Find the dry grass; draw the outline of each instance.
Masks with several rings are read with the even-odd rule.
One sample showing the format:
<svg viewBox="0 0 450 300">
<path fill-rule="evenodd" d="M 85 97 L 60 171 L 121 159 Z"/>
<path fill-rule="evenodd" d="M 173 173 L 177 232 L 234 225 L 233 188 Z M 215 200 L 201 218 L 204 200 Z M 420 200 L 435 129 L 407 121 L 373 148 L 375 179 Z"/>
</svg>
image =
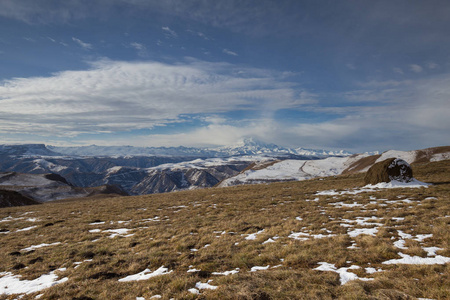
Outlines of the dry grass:
<svg viewBox="0 0 450 300">
<path fill-rule="evenodd" d="M 437 183 L 429 188 L 384 190 L 353 195 L 317 196 L 316 191 L 333 189 L 338 191 L 362 186 L 364 174 L 334 177 L 305 181 L 211 189 L 134 197 L 53 202 L 41 205 L 0 209 L 0 233 L 0 245 L 3 257 L 0 261 L 0 271 L 22 275 L 22 279 L 34 279 L 55 269 L 67 268 L 57 273 L 60 277 L 69 277 L 68 281 L 42 291 L 26 295 L 21 299 L 33 299 L 42 293 L 41 299 L 131 299 L 161 295 L 163 299 L 411 299 L 417 298 L 450 299 L 450 265 L 385 265 L 384 261 L 400 258 L 399 252 L 413 256 L 427 257 L 423 247 L 439 247 L 438 255 L 450 257 L 450 161 L 413 166 L 415 177 L 420 180 Z M 320 262 L 332 263 L 338 268 L 347 268 L 354 264 L 360 269 L 348 270 L 363 278 L 373 278 L 369 281 L 354 280 L 341 286 L 339 273 L 314 270 Z M 168 268 L 172 273 L 141 281 L 119 282 L 118 279 L 140 272 L 147 268 L 153 271 L 162 266 Z M 204 282 L 219 287 L 214 290 L 200 290 L 200 296 L 189 292 L 199 281 Z M 358 228 L 378 228 L 373 235 L 362 234 L 352 238 L 347 233 Z M 126 228 L 131 236 L 108 237 L 113 233 L 104 230 Z M 410 234 L 413 238 L 405 239 L 404 249 L 399 249 L 393 244 L 400 239 L 400 234 Z M 295 240 L 289 235 L 301 232 L 311 235 L 303 240 Z M 22 250 L 33 245 L 58 243 L 26 252 Z M 236 270 L 240 273 L 226 276 L 211 273 Z M 269 266 L 268 270 L 249 272 L 253 266 Z M 422 241 L 414 240 L 419 234 L 433 234 Z M 373 274 L 365 272 L 366 267 L 384 270 Z M 14 299 L 17 295 L 2 295 L 0 299 Z M 246 240 L 249 235 L 258 232 L 254 240 Z M 31 226 L 37 226 L 27 231 L 16 231 Z M 275 242 L 262 244 L 271 237 Z M 192 267 L 201 272 L 187 272 Z M 89 232 L 99 228 L 101 232 Z"/>
</svg>

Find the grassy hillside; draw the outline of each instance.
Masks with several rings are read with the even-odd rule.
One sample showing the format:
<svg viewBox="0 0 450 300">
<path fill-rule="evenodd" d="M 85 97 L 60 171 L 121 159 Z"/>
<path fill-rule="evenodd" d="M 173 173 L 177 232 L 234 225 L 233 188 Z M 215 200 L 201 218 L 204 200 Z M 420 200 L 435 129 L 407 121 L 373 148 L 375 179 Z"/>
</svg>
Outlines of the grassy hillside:
<svg viewBox="0 0 450 300">
<path fill-rule="evenodd" d="M 164 299 L 410 299 L 419 298 L 450 299 L 450 264 L 445 262 L 450 258 L 450 160 L 413 166 L 415 178 L 436 184 L 427 188 L 390 189 L 352 194 L 339 192 L 363 186 L 363 174 L 341 176 L 307 181 L 207 189 L 154 195 L 52 202 L 41 205 L 0 209 L 0 290 L 5 293 L 0 299 L 14 299 L 18 295 L 9 295 L 13 285 L 5 287 L 5 278 L 14 278 L 29 287 L 49 276 L 61 281 L 52 287 L 24 295 L 23 299 L 108 299 L 147 299 L 159 295 Z M 138 273 L 151 278 L 138 281 L 123 281 Z M 316 195 L 323 190 L 335 190 L 334 194 Z M 155 270 L 162 274 L 151 277 Z M 401 264 L 410 261 L 422 264 Z"/>
</svg>

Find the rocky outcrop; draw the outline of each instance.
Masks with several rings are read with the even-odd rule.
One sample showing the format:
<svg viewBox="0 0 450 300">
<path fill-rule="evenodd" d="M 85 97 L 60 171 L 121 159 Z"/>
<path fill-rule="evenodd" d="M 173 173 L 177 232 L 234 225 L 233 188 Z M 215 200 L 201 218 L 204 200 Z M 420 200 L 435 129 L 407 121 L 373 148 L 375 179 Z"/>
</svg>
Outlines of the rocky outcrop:
<svg viewBox="0 0 450 300">
<path fill-rule="evenodd" d="M 383 182 L 390 182 L 394 180 L 400 182 L 407 183 L 413 181 L 413 175 L 412 170 L 409 164 L 405 161 L 401 159 L 395 158 L 390 158 L 383 161 L 376 163 L 368 170 L 364 179 L 365 184 L 372 184 L 374 185 Z"/>
</svg>

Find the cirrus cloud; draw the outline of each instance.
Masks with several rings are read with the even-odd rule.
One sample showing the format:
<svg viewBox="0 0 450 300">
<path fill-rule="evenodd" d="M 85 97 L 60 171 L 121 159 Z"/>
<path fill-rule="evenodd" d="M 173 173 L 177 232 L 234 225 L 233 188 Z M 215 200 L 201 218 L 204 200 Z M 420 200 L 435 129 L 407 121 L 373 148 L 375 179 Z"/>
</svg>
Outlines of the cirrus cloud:
<svg viewBox="0 0 450 300">
<path fill-rule="evenodd" d="M 180 121 L 179 115 L 214 114 L 242 110 L 267 110 L 274 111 L 287 108 L 298 108 L 309 101 L 299 93 L 292 83 L 285 81 L 284 74 L 262 69 L 243 68 L 224 63 L 214 63 L 192 60 L 184 63 L 170 64 L 155 62 L 130 62 L 103 60 L 92 63 L 90 70 L 78 71 L 64 71 L 49 77 L 17 78 L 3 82 L 0 86 L 0 131 L 12 133 L 69 136 L 75 136 L 81 133 L 112 132 L 151 128 Z"/>
</svg>

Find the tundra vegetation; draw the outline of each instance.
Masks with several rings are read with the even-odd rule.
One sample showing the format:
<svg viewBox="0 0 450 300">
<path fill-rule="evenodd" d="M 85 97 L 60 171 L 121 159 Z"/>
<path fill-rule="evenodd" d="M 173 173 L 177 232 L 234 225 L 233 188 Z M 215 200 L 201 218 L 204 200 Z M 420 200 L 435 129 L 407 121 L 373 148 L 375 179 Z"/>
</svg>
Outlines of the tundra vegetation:
<svg viewBox="0 0 450 300">
<path fill-rule="evenodd" d="M 418 298 L 450 299 L 450 160 L 412 165 L 415 179 L 434 184 L 427 187 L 362 190 L 364 174 L 345 175 L 304 181 L 217 188 L 130 197 L 79 199 L 50 202 L 44 204 L 0 209 L 0 247 L 3 256 L 0 262 L 0 299 L 31 299 L 149 299 L 157 297 L 164 299 L 410 299 Z M 49 278 L 51 283 L 47 288 L 38 284 Z"/>
</svg>

